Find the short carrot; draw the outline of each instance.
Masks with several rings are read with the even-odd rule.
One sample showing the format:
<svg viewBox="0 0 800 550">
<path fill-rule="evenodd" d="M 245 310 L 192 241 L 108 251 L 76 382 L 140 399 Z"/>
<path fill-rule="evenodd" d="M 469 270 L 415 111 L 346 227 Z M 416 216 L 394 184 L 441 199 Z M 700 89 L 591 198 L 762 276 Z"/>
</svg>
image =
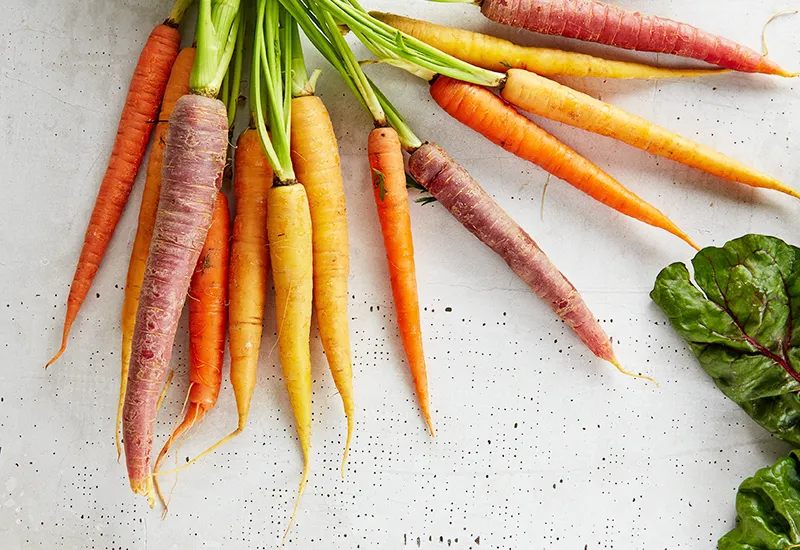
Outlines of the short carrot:
<svg viewBox="0 0 800 550">
<path fill-rule="evenodd" d="M 216 404 L 221 385 L 227 321 L 228 272 L 230 249 L 230 215 L 226 195 L 218 192 L 207 236 L 189 286 L 189 342 L 190 346 L 189 387 L 186 402 L 188 406 L 183 420 L 175 429 L 162 448 L 155 462 L 154 472 L 157 472 L 164 458 L 175 441 L 203 419 L 208 411 Z M 160 496 L 157 480 L 154 485 Z"/>
<path fill-rule="evenodd" d="M 179 53 L 181 36 L 177 27 L 182 11 L 174 11 L 188 3 L 184 0 L 179 0 L 168 20 L 154 28 L 142 50 L 133 75 L 121 116 L 109 163 L 102 181 L 89 222 L 68 297 L 60 350 L 45 366 L 53 364 L 65 351 L 70 330 L 86 297 L 127 202 L 153 130 L 173 65 Z"/>
<path fill-rule="evenodd" d="M 795 76 L 756 51 L 726 38 L 712 34 L 690 25 L 661 17 L 644 14 L 596 0 L 434 0 L 440 1 L 472 3 L 480 5 L 481 11 L 485 17 L 499 23 L 540 33 L 604 44 L 631 50 L 669 54 L 696 59 L 736 71 L 771 74 L 787 77 Z"/>
<path fill-rule="evenodd" d="M 389 269 L 392 292 L 397 314 L 397 320 L 403 345 L 407 358 L 422 412 L 432 436 L 434 432 L 430 411 L 427 371 L 423 346 L 416 274 L 406 178 L 401 145 L 395 129 L 383 127 L 373 129 L 368 138 L 368 153 L 372 176 L 375 201 L 381 226 Z"/>
<path fill-rule="evenodd" d="M 179 54 L 174 64 L 165 92 L 155 132 L 155 138 L 151 148 L 138 220 L 138 224 L 130 259 L 126 281 L 121 323 L 122 341 L 120 391 L 117 413 L 115 437 L 118 460 L 121 453 L 121 444 L 119 435 L 130 361 L 131 347 L 141 287 L 154 226 L 161 184 L 162 161 L 168 127 L 168 120 L 178 99 L 189 92 L 189 79 L 195 56 L 195 48 L 184 48 Z"/>
<path fill-rule="evenodd" d="M 609 60 L 585 54 L 549 48 L 522 46 L 498 37 L 440 25 L 429 22 L 387 13 L 369 12 L 376 18 L 446 53 L 477 66 L 494 71 L 504 72 L 511 68 L 525 69 L 546 76 L 560 76 L 629 79 L 655 79 L 686 78 L 715 75 L 726 72 L 725 70 L 697 70 L 656 67 L 639 63 Z"/>
<path fill-rule="evenodd" d="M 191 278 L 207 235 L 225 164 L 228 140 L 228 122 L 225 104 L 216 99 L 233 51 L 232 45 L 239 29 L 239 1 L 200 0 L 197 29 L 197 54 L 190 80 L 191 93 L 178 99 L 171 117 L 163 160 L 162 185 L 151 245 L 142 286 L 133 339 L 128 384 L 123 411 L 124 447 L 130 485 L 135 494 L 147 494 L 151 507 L 154 503 L 151 456 L 156 415 L 156 398 L 165 377 L 180 316 Z"/>
<path fill-rule="evenodd" d="M 696 249 L 700 249 L 692 240 L 660 211 L 634 194 L 609 175 L 542 129 L 489 90 L 480 86 L 439 76 L 430 87 L 431 96 L 449 114 L 464 124 L 477 131 L 506 150 L 541 167 L 602 203 L 624 214 L 674 234 Z"/>
<path fill-rule="evenodd" d="M 314 306 L 323 347 L 334 382 L 342 400 L 347 421 L 347 433 L 342 463 L 344 469 L 352 438 L 355 412 L 353 390 L 353 373 L 349 332 L 348 295 L 349 258 L 348 225 L 344 189 L 338 147 L 330 117 L 320 98 L 313 95 L 301 95 L 292 100 L 291 143 L 292 163 L 298 179 L 307 192 L 313 231 Z M 293 51 L 300 50 L 299 42 Z M 302 72 L 295 70 L 295 78 Z"/>
<path fill-rule="evenodd" d="M 752 168 L 741 162 L 663 128 L 614 106 L 530 72 L 514 69 L 508 71 L 507 78 L 500 95 L 511 104 L 531 113 L 622 141 L 634 147 L 699 169 L 721 178 L 756 187 L 775 190 L 799 198 L 800 193 L 777 179 Z"/>
</svg>

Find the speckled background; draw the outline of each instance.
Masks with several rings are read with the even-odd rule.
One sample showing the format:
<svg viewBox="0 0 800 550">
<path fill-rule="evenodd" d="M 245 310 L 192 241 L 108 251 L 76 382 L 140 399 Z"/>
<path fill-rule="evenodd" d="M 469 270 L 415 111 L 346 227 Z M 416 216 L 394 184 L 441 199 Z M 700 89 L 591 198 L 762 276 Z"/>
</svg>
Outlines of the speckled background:
<svg viewBox="0 0 800 550">
<path fill-rule="evenodd" d="M 679 240 L 601 207 L 561 181 L 551 180 L 541 215 L 545 172 L 498 149 L 450 119 L 429 98 L 424 84 L 389 68 L 370 68 L 420 135 L 443 144 L 530 233 L 574 283 L 611 334 L 623 364 L 657 378 L 660 388 L 621 376 L 608 365 L 593 360 L 574 335 L 495 257 L 437 205 L 412 207 L 436 438 L 428 437 L 419 414 L 397 333 L 365 154 L 369 121 L 328 66 L 318 88 L 331 112 L 342 152 L 352 236 L 351 312 L 358 421 L 346 480 L 337 475 L 345 428 L 341 407 L 314 332 L 314 400 L 312 477 L 286 548 L 426 548 L 708 549 L 734 523 L 733 498 L 739 482 L 786 451 L 713 387 L 647 296 L 657 272 L 671 261 L 690 259 L 692 251 Z M 69 283 L 133 66 L 150 29 L 168 13 L 170 0 L 4 0 L 0 22 L 0 168 L 4 181 L 0 212 L 0 547 L 7 549 L 277 548 L 288 519 L 300 473 L 300 453 L 274 350 L 274 313 L 268 312 L 257 387 L 249 427 L 242 436 L 180 476 L 166 521 L 128 490 L 124 467 L 116 463 L 113 433 L 119 374 L 119 314 L 142 182 L 140 178 L 62 360 L 46 373 L 42 365 L 57 347 Z M 643 82 L 570 81 L 575 86 L 699 140 L 800 187 L 800 99 L 796 82 L 727 74 L 706 80 Z M 703 245 L 719 244 L 748 232 L 765 232 L 798 244 L 797 204 L 775 193 L 745 189 L 581 131 L 542 124 L 664 211 Z M 757 47 L 763 21 L 789 4 L 783 0 L 619 0 L 629 6 L 692 22 Z M 364 0 L 369 7 L 418 15 L 537 44 L 568 44 L 503 28 L 484 20 L 475 8 L 415 1 Z M 236 413 L 227 379 L 217 408 L 177 453 L 181 463 L 234 426 Z M 177 373 L 156 430 L 161 442 L 175 423 L 187 385 L 187 341 L 184 321 L 172 363 Z M 774 57 L 792 68 L 800 68 L 800 19 L 782 18 L 768 33 Z M 667 63 L 664 59 L 578 44 L 581 51 Z M 320 66 L 319 57 L 309 54 L 309 66 Z"/>
</svg>

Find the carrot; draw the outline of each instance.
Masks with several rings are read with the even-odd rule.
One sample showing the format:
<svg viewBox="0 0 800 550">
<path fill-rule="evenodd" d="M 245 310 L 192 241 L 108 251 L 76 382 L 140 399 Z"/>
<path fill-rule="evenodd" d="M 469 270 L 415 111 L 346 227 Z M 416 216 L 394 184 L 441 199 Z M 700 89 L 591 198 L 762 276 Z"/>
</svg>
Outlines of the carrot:
<svg viewBox="0 0 800 550">
<path fill-rule="evenodd" d="M 375 196 L 384 238 L 401 335 L 423 414 L 432 435 L 434 431 L 430 413 L 427 378 L 422 342 L 408 202 L 400 138 L 397 132 L 388 126 L 387 116 L 370 82 L 366 77 L 330 14 L 316 6 L 311 6 L 319 25 L 313 23 L 308 13 L 297 2 L 286 2 L 288 6 L 310 40 L 336 69 L 373 117 L 376 128 L 369 136 L 368 149 L 375 187 Z M 412 139 L 409 132 L 404 131 L 403 137 Z"/>
<path fill-rule="evenodd" d="M 757 187 L 775 190 L 800 198 L 800 193 L 776 179 L 708 147 L 692 141 L 614 106 L 530 72 L 513 69 L 508 71 L 506 82 L 501 91 L 502 97 L 510 103 L 528 112 L 622 141 L 637 148 L 699 169 L 721 178 Z"/>
<path fill-rule="evenodd" d="M 404 165 L 401 145 L 396 131 L 391 128 L 376 128 L 370 133 L 368 141 L 368 153 L 372 176 L 375 200 L 384 240 L 390 275 L 390 279 L 400 333 L 422 412 L 432 436 L 434 431 L 430 413 L 427 373 L 423 348 L 413 243 Z"/>
<path fill-rule="evenodd" d="M 504 72 L 511 68 L 525 69 L 546 76 L 559 76 L 634 79 L 651 79 L 684 78 L 714 75 L 726 72 L 725 70 L 693 70 L 656 67 L 638 63 L 609 60 L 579 53 L 549 48 L 521 46 L 497 37 L 439 25 L 425 21 L 382 12 L 369 12 L 372 16 L 446 53 L 477 66 L 494 71 Z"/>
<path fill-rule="evenodd" d="M 344 189 L 337 142 L 328 112 L 320 99 L 312 94 L 293 98 L 291 109 L 291 143 L 292 163 L 298 179 L 307 192 L 313 231 L 314 305 L 323 346 L 334 381 L 342 400 L 347 421 L 347 433 L 342 462 L 343 474 L 353 433 L 355 408 L 354 404 L 348 308 L 349 247 L 347 218 Z M 295 71 L 295 76 L 304 77 L 301 71 Z M 299 41 L 294 51 L 300 51 Z"/>
<path fill-rule="evenodd" d="M 505 213 L 467 172 L 435 144 L 425 143 L 410 156 L 408 167 L 412 176 L 476 237 L 502 257 L 513 271 L 570 326 L 596 356 L 611 363 L 624 373 L 616 358 L 610 340 L 575 288 L 553 264 L 526 232 Z M 647 377 L 626 373 L 641 378 Z"/>
<path fill-rule="evenodd" d="M 229 329 L 231 364 L 231 382 L 236 400 L 239 432 L 246 426 L 251 400 L 255 389 L 258 360 L 261 343 L 269 266 L 269 255 L 267 237 L 267 195 L 273 179 L 272 170 L 262 149 L 258 133 L 255 129 L 246 129 L 238 138 L 235 156 L 234 187 L 236 203 L 230 266 L 230 284 Z"/>
<path fill-rule="evenodd" d="M 108 166 L 102 181 L 88 225 L 79 259 L 69 292 L 60 349 L 45 367 L 54 363 L 65 351 L 70 330 L 86 297 L 127 202 L 148 144 L 173 65 L 178 55 L 181 37 L 177 28 L 178 20 L 168 19 L 165 23 L 155 26 L 142 50 L 133 75 L 122 112 Z"/>
<path fill-rule="evenodd" d="M 129 481 L 133 492 L 147 495 L 152 507 L 154 503 L 153 482 L 150 464 L 156 411 L 156 397 L 167 370 L 180 314 L 201 249 L 206 239 L 219 186 L 224 170 L 228 137 L 228 123 L 225 105 L 215 98 L 234 48 L 229 47 L 239 31 L 238 2 L 227 0 L 200 0 L 197 29 L 197 54 L 191 77 L 191 94 L 182 97 L 177 101 L 170 119 L 163 160 L 162 186 L 151 245 L 142 285 L 132 345 L 130 369 L 123 413 L 123 434 Z"/>
<path fill-rule="evenodd" d="M 660 17 L 645 14 L 594 0 L 444 0 L 450 2 L 457 1 L 479 4 L 484 16 L 499 23 L 540 33 L 604 44 L 631 50 L 669 54 L 696 59 L 736 71 L 771 74 L 787 77 L 795 76 L 756 51 L 723 37 L 712 34 L 687 24 Z"/>
<path fill-rule="evenodd" d="M 624 214 L 674 234 L 695 248 L 700 249 L 689 237 L 657 209 L 631 192 L 609 175 L 546 132 L 486 88 L 441 76 L 436 78 L 430 89 L 431 95 L 442 108 L 459 121 L 480 133 L 509 152 L 540 166 L 555 176 L 562 179 L 602 203 Z"/>
<path fill-rule="evenodd" d="M 120 383 L 120 394 L 118 404 L 115 437 L 118 461 L 121 454 L 120 427 L 130 361 L 131 347 L 140 291 L 154 226 L 161 184 L 161 175 L 163 152 L 166 145 L 166 136 L 168 128 L 168 121 L 177 100 L 182 96 L 189 93 L 189 78 L 195 55 L 195 48 L 184 48 L 179 54 L 174 65 L 166 88 L 153 143 L 148 161 L 146 177 L 139 214 L 137 230 L 131 254 L 125 286 L 125 297 L 123 302 L 121 328 L 122 334 L 122 363 Z"/>
<path fill-rule="evenodd" d="M 175 429 L 161 450 L 156 460 L 154 470 L 157 471 L 175 440 L 203 419 L 205 415 L 216 403 L 220 389 L 227 323 L 228 265 L 230 253 L 230 216 L 226 195 L 218 192 L 208 233 L 191 280 L 188 293 L 189 299 L 190 363 L 189 377 L 190 383 L 187 398 L 188 407 L 184 419 Z"/>
</svg>

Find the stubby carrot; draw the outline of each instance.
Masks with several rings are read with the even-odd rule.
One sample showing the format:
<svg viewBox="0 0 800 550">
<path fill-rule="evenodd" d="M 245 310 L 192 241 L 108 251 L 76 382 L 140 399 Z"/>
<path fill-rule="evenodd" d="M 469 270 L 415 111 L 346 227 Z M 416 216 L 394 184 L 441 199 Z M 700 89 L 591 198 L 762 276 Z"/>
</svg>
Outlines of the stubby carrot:
<svg viewBox="0 0 800 550">
<path fill-rule="evenodd" d="M 323 347 L 337 389 L 341 397 L 347 421 L 347 433 L 342 463 L 344 469 L 352 438 L 355 412 L 348 307 L 349 250 L 347 213 L 338 147 L 331 120 L 321 99 L 313 95 L 302 95 L 291 100 L 291 143 L 292 163 L 298 179 L 305 189 L 308 197 L 313 233 L 314 306 Z M 298 40 L 295 51 L 301 47 Z M 300 75 L 301 71 L 296 70 L 294 75 Z"/>
<path fill-rule="evenodd" d="M 455 57 L 486 69 L 503 72 L 511 68 L 525 69 L 542 75 L 626 79 L 655 79 L 686 78 L 715 75 L 726 72 L 725 70 L 697 70 L 656 67 L 639 63 L 609 60 L 585 54 L 557 49 L 526 46 L 521 46 L 498 37 L 440 25 L 425 21 L 382 12 L 370 12 L 374 17 Z"/>
<path fill-rule="evenodd" d="M 645 14 L 595 0 L 460 0 L 466 3 L 474 3 L 479 5 L 484 16 L 499 23 L 540 33 L 604 44 L 631 50 L 661 53 L 696 59 L 736 71 L 771 74 L 787 77 L 795 76 L 758 52 L 726 38 L 709 33 L 691 25 L 660 17 Z M 437 0 L 450 2 L 459 0 Z"/>
<path fill-rule="evenodd" d="M 637 148 L 699 169 L 721 178 L 756 187 L 775 190 L 800 198 L 800 193 L 773 177 L 763 173 L 739 161 L 663 128 L 614 106 L 530 72 L 516 69 L 508 70 L 506 82 L 501 91 L 501 96 L 510 103 L 528 112 L 622 141 Z"/>
<path fill-rule="evenodd" d="M 179 52 L 181 38 L 177 26 L 183 11 L 174 11 L 188 2 L 179 0 L 168 20 L 154 28 L 142 50 L 133 75 L 122 112 L 108 166 L 102 181 L 88 225 L 67 301 L 67 305 L 60 349 L 45 367 L 52 365 L 65 351 L 70 330 L 86 297 L 127 202 L 152 132 L 174 63 Z"/>
<path fill-rule="evenodd" d="M 131 488 L 135 493 L 147 495 L 152 506 L 154 499 L 151 458 L 156 411 L 156 398 L 165 377 L 180 314 L 199 255 L 206 238 L 225 164 L 228 140 L 228 124 L 226 106 L 216 98 L 233 51 L 229 43 L 235 40 L 239 29 L 238 2 L 230 0 L 200 0 L 197 31 L 197 55 L 191 77 L 191 93 L 178 99 L 171 116 L 163 162 L 161 191 L 150 251 L 145 270 L 133 339 L 128 384 L 123 412 L 123 430 L 126 461 Z"/>
<path fill-rule="evenodd" d="M 383 236 L 399 330 L 423 416 L 432 436 L 434 432 L 430 409 L 427 371 L 423 345 L 417 284 L 408 195 L 402 149 L 397 133 L 394 129 L 385 127 L 373 129 L 368 138 L 368 153 L 372 176 L 374 195 Z"/>
<path fill-rule="evenodd" d="M 138 224 L 131 255 L 125 286 L 125 295 L 122 310 L 121 323 L 122 341 L 120 391 L 117 413 L 115 439 L 118 460 L 121 454 L 120 427 L 126 389 L 132 341 L 140 292 L 153 231 L 161 185 L 161 176 L 163 153 L 166 146 L 166 136 L 168 128 L 168 120 L 178 99 L 189 92 L 189 79 L 195 56 L 195 48 L 184 48 L 179 54 L 175 62 L 166 88 L 153 143 L 148 161 L 146 177 L 138 219 Z"/>
<path fill-rule="evenodd" d="M 609 175 L 545 131 L 486 88 L 441 76 L 433 82 L 430 89 L 431 95 L 440 106 L 452 116 L 510 152 L 536 164 L 600 202 L 624 214 L 674 234 L 696 249 L 700 249 L 691 239 L 660 211 L 630 191 Z"/>
<path fill-rule="evenodd" d="M 218 192 L 208 233 L 191 280 L 188 293 L 189 303 L 190 363 L 186 414 L 183 421 L 177 426 L 162 448 L 155 462 L 154 471 L 158 470 L 174 441 L 204 418 L 207 412 L 216 404 L 221 384 L 227 322 L 228 273 L 230 250 L 230 215 L 226 195 Z"/>
</svg>

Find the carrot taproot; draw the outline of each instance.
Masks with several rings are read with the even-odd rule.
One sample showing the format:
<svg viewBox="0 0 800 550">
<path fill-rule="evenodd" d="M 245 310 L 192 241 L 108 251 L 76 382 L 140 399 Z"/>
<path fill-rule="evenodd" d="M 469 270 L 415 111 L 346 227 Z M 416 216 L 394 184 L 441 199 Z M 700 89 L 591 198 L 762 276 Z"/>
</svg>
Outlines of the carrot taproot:
<svg viewBox="0 0 800 550">
<path fill-rule="evenodd" d="M 476 237 L 503 258 L 512 270 L 516 274 L 570 326 L 596 356 L 613 364 L 622 372 L 638 378 L 650 378 L 624 371 L 617 360 L 610 340 L 575 288 L 554 265 L 528 234 L 505 213 L 467 172 L 439 147 L 432 143 L 425 143 L 410 155 L 408 167 L 413 177 Z"/>
<path fill-rule="evenodd" d="M 230 375 L 238 412 L 238 431 L 243 430 L 246 424 L 256 383 L 258 361 L 261 344 L 269 267 L 269 254 L 267 236 L 267 195 L 273 179 L 273 173 L 260 142 L 256 129 L 247 129 L 239 136 L 235 153 L 234 188 L 236 203 L 230 264 L 229 315 L 229 331 L 231 363 Z"/>
<path fill-rule="evenodd" d="M 585 130 L 617 139 L 644 151 L 670 159 L 704 171 L 721 178 L 756 187 L 775 190 L 799 198 L 800 193 L 775 178 L 701 144 L 688 139 L 614 106 L 530 72 L 517 69 L 510 69 L 500 95 L 511 104 L 531 113 Z"/>
<path fill-rule="evenodd" d="M 348 305 L 349 250 L 346 205 L 338 146 L 331 120 L 321 99 L 313 95 L 302 95 L 291 100 L 291 159 L 297 178 L 306 190 L 311 215 L 313 240 L 314 306 L 323 347 L 334 382 L 342 400 L 347 421 L 347 432 L 342 462 L 344 468 L 352 439 L 355 413 L 353 390 L 353 373 L 350 342 Z"/>
<path fill-rule="evenodd" d="M 197 52 L 190 79 L 190 94 L 178 99 L 170 118 L 162 170 L 162 185 L 150 249 L 141 290 L 133 339 L 127 389 L 123 411 L 124 448 L 130 486 L 136 494 L 146 494 L 151 506 L 155 503 L 151 457 L 156 413 L 154 397 L 162 383 L 169 363 L 178 322 L 192 276 L 209 229 L 219 186 L 223 176 L 228 146 L 228 118 L 225 104 L 216 98 L 231 59 L 240 25 L 239 0 L 200 0 L 196 32 Z"/>
<path fill-rule="evenodd" d="M 372 175 L 374 194 L 388 262 L 392 292 L 396 310 L 399 330 L 423 416 L 432 435 L 434 431 L 430 410 L 427 371 L 423 347 L 413 242 L 404 164 L 401 145 L 396 131 L 391 128 L 375 128 L 368 136 L 368 154 Z"/>
<path fill-rule="evenodd" d="M 486 69 L 503 72 L 511 68 L 525 69 L 542 75 L 626 79 L 654 79 L 687 78 L 717 75 L 728 71 L 709 69 L 677 69 L 652 66 L 640 63 L 609 60 L 585 54 L 557 49 L 517 45 L 511 41 L 485 34 L 478 33 L 393 14 L 372 11 L 371 15 L 381 21 L 457 58 Z"/>
<path fill-rule="evenodd" d="M 108 166 L 102 181 L 89 222 L 68 297 L 60 349 L 45 367 L 52 365 L 65 352 L 70 330 L 86 297 L 127 202 L 152 132 L 172 68 L 179 52 L 181 38 L 175 21 L 169 21 L 154 27 L 142 50 L 133 75 L 122 112 Z"/>
<path fill-rule="evenodd" d="M 190 364 L 189 373 L 188 407 L 184 419 L 175 429 L 162 448 L 155 462 L 154 471 L 158 470 L 174 441 L 203 419 L 208 411 L 215 406 L 220 391 L 226 334 L 228 285 L 230 246 L 230 217 L 227 198 L 222 192 L 218 192 L 208 233 L 191 280 L 188 293 L 189 301 Z"/>
<path fill-rule="evenodd" d="M 121 454 L 120 427 L 130 361 L 131 347 L 141 286 L 154 226 L 161 184 L 161 175 L 163 152 L 166 145 L 166 136 L 168 128 L 168 120 L 178 99 L 189 92 L 189 78 L 195 56 L 195 48 L 184 48 L 179 54 L 174 64 L 165 92 L 148 161 L 145 181 L 138 219 L 138 224 L 131 255 L 125 286 L 125 293 L 121 318 L 122 343 L 120 389 L 116 422 L 115 440 L 118 460 Z"/>
<path fill-rule="evenodd" d="M 627 189 L 611 176 L 542 129 L 503 100 L 486 88 L 439 75 L 430 87 L 431 96 L 450 115 L 508 151 L 539 166 L 600 202 L 626 215 L 674 234 L 696 249 L 700 249 L 691 239 L 660 211 Z"/>
<path fill-rule="evenodd" d="M 736 71 L 777 75 L 787 77 L 796 76 L 758 52 L 731 40 L 708 32 L 688 24 L 627 9 L 595 0 L 461 0 L 467 2 L 479 4 L 483 15 L 489 19 L 505 25 L 522 28 L 535 32 L 609 45 L 625 49 L 674 55 L 695 59 Z"/>
</svg>

